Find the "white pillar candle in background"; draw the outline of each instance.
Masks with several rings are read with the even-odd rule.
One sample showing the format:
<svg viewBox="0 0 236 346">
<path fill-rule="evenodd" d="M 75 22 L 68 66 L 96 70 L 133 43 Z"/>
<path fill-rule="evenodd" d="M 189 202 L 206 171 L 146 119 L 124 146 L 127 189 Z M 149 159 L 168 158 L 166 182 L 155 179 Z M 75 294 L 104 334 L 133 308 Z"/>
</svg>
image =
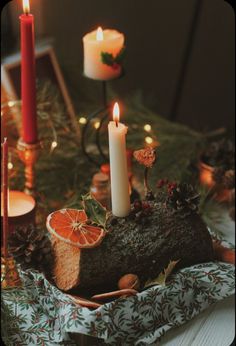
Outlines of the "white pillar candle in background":
<svg viewBox="0 0 236 346">
<path fill-rule="evenodd" d="M 124 35 L 116 30 L 108 29 L 103 30 L 99 27 L 98 29 L 91 32 L 87 34 L 83 37 L 84 55 L 84 75 L 92 79 L 99 80 L 108 80 L 116 78 L 120 76 L 122 69 L 120 65 L 110 66 L 107 65 L 102 62 L 101 53 L 103 52 L 112 54 L 114 58 L 119 53 L 124 45 Z"/>
<path fill-rule="evenodd" d="M 113 121 L 110 121 L 108 125 L 109 141 L 110 170 L 111 182 L 111 188 L 112 210 L 113 215 L 120 217 L 124 217 L 128 215 L 130 211 L 130 203 L 129 186 L 127 165 L 126 150 L 126 139 L 127 127 L 123 124 L 119 122 L 119 106 L 116 102 L 113 111 Z"/>
</svg>

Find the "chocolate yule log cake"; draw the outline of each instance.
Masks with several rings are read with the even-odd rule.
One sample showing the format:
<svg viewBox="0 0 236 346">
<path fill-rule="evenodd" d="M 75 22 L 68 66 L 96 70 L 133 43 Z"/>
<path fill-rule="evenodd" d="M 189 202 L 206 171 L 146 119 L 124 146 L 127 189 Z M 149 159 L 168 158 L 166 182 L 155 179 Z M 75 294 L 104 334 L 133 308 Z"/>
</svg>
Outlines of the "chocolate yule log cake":
<svg viewBox="0 0 236 346">
<path fill-rule="evenodd" d="M 52 236 L 55 260 L 53 275 L 56 285 L 61 289 L 67 291 L 77 287 L 82 288 L 90 288 L 102 287 L 117 288 L 117 283 L 123 275 L 131 273 L 137 275 L 142 287 L 146 281 L 156 277 L 167 267 L 170 261 L 178 261 L 176 268 L 180 268 L 203 262 L 212 261 L 214 257 L 212 240 L 207 228 L 197 211 L 199 196 L 189 184 L 168 184 L 164 193 L 155 197 L 149 192 L 145 201 L 137 201 L 132 205 L 130 214 L 126 217 L 116 217 L 110 212 L 104 212 L 98 203 L 90 197 L 84 200 L 85 210 L 63 209 L 49 215 L 47 221 L 47 227 Z M 106 215 L 102 215 L 103 211 Z"/>
</svg>

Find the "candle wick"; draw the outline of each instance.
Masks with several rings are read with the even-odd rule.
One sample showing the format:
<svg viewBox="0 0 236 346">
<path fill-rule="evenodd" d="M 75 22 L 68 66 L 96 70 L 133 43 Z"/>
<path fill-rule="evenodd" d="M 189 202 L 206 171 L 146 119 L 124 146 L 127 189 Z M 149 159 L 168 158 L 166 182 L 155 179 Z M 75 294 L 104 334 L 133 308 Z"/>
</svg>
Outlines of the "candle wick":
<svg viewBox="0 0 236 346">
<path fill-rule="evenodd" d="M 116 125 L 117 128 L 118 126 L 118 121 L 115 121 Z"/>
</svg>

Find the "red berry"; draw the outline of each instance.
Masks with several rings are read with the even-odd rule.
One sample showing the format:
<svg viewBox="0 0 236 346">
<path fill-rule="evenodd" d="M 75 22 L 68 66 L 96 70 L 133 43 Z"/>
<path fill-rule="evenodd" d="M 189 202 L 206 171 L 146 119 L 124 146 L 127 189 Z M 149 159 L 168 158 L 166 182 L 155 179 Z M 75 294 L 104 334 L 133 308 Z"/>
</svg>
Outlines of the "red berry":
<svg viewBox="0 0 236 346">
<path fill-rule="evenodd" d="M 136 211 L 138 211 L 142 209 L 142 202 L 139 200 L 135 200 L 133 205 L 134 205 L 135 212 Z"/>
<path fill-rule="evenodd" d="M 177 187 L 177 183 L 175 182 L 170 182 L 167 184 L 168 190 L 170 190 L 168 189 L 172 190 L 176 188 Z"/>
<path fill-rule="evenodd" d="M 120 66 L 119 64 L 115 63 L 113 63 L 112 67 L 114 70 L 118 70 Z"/>
<path fill-rule="evenodd" d="M 142 203 L 142 207 L 144 211 L 150 211 L 151 210 L 151 206 L 147 201 L 143 201 Z"/>
<path fill-rule="evenodd" d="M 163 178 L 165 179 L 160 179 L 157 183 L 157 188 L 162 188 L 163 186 L 168 184 L 168 182 L 169 182 L 167 178 Z"/>
<path fill-rule="evenodd" d="M 162 188 L 163 187 L 165 183 L 164 184 L 164 179 L 160 179 L 157 183 L 157 188 Z"/>
</svg>

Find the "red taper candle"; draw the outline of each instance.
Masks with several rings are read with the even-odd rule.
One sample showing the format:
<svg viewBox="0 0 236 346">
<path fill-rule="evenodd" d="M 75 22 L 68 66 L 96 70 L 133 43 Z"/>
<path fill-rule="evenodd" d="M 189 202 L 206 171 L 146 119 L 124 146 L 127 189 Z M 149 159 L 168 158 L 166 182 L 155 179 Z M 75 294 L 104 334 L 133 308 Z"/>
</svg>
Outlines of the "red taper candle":
<svg viewBox="0 0 236 346">
<path fill-rule="evenodd" d="M 22 109 L 22 138 L 25 143 L 30 144 L 36 143 L 38 139 L 37 132 L 37 124 L 36 101 L 36 87 L 35 64 L 35 59 L 34 36 L 34 16 L 29 13 L 29 0 L 23 0 L 23 4 L 24 12 L 20 17 L 21 46 L 21 87 Z"/>
<path fill-rule="evenodd" d="M 8 242 L 8 146 L 7 139 L 5 138 L 3 143 L 3 147 L 2 152 L 3 150 L 2 161 L 2 171 L 3 191 L 3 254 L 5 258 L 8 256 L 7 244 Z"/>
</svg>

